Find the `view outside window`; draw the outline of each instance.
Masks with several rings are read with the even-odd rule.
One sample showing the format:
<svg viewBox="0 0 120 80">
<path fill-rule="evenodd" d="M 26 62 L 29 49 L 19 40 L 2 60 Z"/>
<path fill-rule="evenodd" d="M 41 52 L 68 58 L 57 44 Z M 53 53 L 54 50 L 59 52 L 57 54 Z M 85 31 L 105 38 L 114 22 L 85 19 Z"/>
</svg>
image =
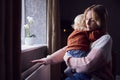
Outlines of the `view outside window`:
<svg viewBox="0 0 120 80">
<path fill-rule="evenodd" d="M 35 37 L 34 42 L 34 44 L 45 44 L 47 43 L 46 36 L 47 38 L 46 30 L 47 32 L 46 28 L 47 30 L 46 25 L 46 0 L 22 0 L 22 28 L 21 32 L 22 30 L 21 35 L 22 45 L 26 44 L 25 43 L 25 38 L 27 37 L 28 31 L 28 27 L 30 31 L 29 30 L 30 35 L 34 36 Z M 28 24 L 29 26 L 26 25 Z"/>
</svg>

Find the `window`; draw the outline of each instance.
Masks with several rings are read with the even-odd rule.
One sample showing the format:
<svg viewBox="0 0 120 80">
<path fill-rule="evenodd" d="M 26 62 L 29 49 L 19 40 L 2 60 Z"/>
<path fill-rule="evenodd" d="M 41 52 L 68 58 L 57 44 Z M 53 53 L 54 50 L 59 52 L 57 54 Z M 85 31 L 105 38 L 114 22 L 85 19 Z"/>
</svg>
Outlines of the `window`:
<svg viewBox="0 0 120 80">
<path fill-rule="evenodd" d="M 21 34 L 21 38 L 22 40 L 21 41 L 23 42 L 21 42 L 23 46 L 25 43 L 25 38 L 26 34 L 25 36 L 25 30 L 24 26 L 27 22 L 27 16 L 29 16 L 33 18 L 34 20 L 34 21 L 30 28 L 30 32 L 31 34 L 35 34 L 36 36 L 36 38 L 34 40 L 34 44 L 46 44 L 47 42 L 46 38 L 47 38 L 46 30 L 47 32 L 46 28 L 47 30 L 46 25 L 46 0 L 22 0 L 22 28 L 21 32 L 22 30 Z"/>
</svg>

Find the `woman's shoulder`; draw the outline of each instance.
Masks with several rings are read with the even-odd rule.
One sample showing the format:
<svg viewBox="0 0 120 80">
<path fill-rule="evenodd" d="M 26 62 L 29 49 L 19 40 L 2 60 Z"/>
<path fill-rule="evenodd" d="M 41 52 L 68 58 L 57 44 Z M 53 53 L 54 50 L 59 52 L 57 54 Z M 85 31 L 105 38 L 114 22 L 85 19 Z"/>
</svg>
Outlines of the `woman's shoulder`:
<svg viewBox="0 0 120 80">
<path fill-rule="evenodd" d="M 109 34 L 105 34 L 98 39 L 99 40 L 108 40 L 106 41 L 111 40 L 112 40 L 111 36 Z"/>
<path fill-rule="evenodd" d="M 104 34 L 101 38 L 103 38 L 110 39 L 112 37 L 108 34 Z"/>
<path fill-rule="evenodd" d="M 110 42 L 110 45 L 112 43 L 112 39 L 110 35 L 108 34 L 106 34 L 102 36 L 98 39 L 92 43 L 91 47 L 97 46 L 95 47 L 101 47 Z"/>
</svg>

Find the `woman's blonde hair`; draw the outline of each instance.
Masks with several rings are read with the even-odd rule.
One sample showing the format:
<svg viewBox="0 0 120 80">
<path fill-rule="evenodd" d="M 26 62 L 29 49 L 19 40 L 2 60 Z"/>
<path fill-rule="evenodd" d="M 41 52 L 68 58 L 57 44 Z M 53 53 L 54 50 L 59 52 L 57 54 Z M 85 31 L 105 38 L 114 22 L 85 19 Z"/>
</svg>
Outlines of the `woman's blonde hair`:
<svg viewBox="0 0 120 80">
<path fill-rule="evenodd" d="M 85 22 L 87 13 L 89 12 L 87 11 L 93 11 L 93 15 L 92 15 L 94 20 L 96 20 L 98 27 L 99 28 L 100 28 L 106 31 L 107 25 L 107 19 L 108 13 L 106 9 L 105 9 L 103 5 L 93 5 L 89 7 L 85 10 L 84 14 L 83 23 L 85 25 L 86 25 Z"/>
</svg>

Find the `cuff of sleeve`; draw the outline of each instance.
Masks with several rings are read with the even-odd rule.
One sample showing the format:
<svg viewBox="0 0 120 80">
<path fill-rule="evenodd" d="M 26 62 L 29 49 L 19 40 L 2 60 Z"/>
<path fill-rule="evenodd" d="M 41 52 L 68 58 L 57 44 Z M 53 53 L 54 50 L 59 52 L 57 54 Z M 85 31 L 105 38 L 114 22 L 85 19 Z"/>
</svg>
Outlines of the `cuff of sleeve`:
<svg viewBox="0 0 120 80">
<path fill-rule="evenodd" d="M 46 65 L 49 64 L 51 64 L 51 56 L 49 54 L 46 58 Z"/>
<path fill-rule="evenodd" d="M 70 63 L 69 62 L 70 58 L 73 58 L 70 56 L 65 55 L 63 58 L 65 62 L 67 65 L 68 66 L 70 67 Z"/>
</svg>

